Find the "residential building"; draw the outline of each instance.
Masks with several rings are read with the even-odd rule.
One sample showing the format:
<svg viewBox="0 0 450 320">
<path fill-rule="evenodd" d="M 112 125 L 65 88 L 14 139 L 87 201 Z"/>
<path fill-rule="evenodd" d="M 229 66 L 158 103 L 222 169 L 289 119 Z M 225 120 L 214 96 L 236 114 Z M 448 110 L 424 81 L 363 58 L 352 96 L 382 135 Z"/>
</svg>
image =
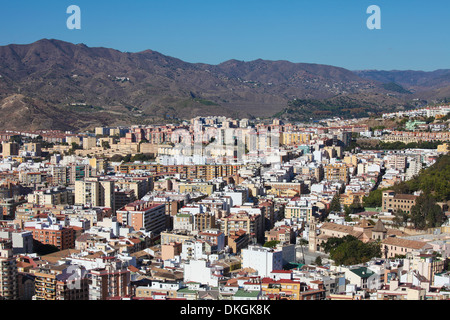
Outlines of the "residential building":
<svg viewBox="0 0 450 320">
<path fill-rule="evenodd" d="M 384 258 L 394 258 L 397 256 L 404 256 L 409 253 L 416 251 L 428 249 L 432 249 L 432 246 L 426 242 L 422 241 L 410 240 L 401 238 L 393 237 L 388 237 L 382 241 L 381 246 L 381 250 Z"/>
<path fill-rule="evenodd" d="M 130 292 L 130 287 L 131 275 L 126 265 L 121 261 L 113 257 L 101 257 L 105 265 L 102 267 L 89 270 L 89 276 L 91 280 L 89 287 L 89 300 L 107 300 L 108 298 L 129 296 Z"/>
<path fill-rule="evenodd" d="M 36 190 L 32 193 L 28 194 L 27 198 L 29 203 L 40 205 L 58 205 L 62 204 L 73 205 L 74 203 L 74 196 L 72 190 L 65 187 L 56 187 L 51 189 L 41 190 Z"/>
<path fill-rule="evenodd" d="M 19 144 L 15 142 L 2 142 L 2 154 L 3 158 L 4 158 L 12 156 L 17 156 L 19 153 Z"/>
<path fill-rule="evenodd" d="M 16 260 L 13 253 L 12 241 L 8 239 L 0 239 L 0 300 L 17 300 L 19 295 L 18 288 L 18 276 L 17 265 Z"/>
<path fill-rule="evenodd" d="M 95 207 L 106 207 L 111 208 L 114 213 L 116 209 L 115 206 L 114 185 L 114 181 L 105 180 L 101 180 L 98 178 L 84 178 L 86 179 L 75 181 L 75 204 L 80 205 L 85 205 Z"/>
<path fill-rule="evenodd" d="M 35 274 L 35 295 L 33 296 L 33 300 L 84 300 L 88 300 L 88 279 L 86 276 L 86 271 L 83 267 L 72 265 L 63 264 L 61 265 L 53 265 L 51 264 L 42 266 Z"/>
<path fill-rule="evenodd" d="M 60 224 L 33 223 L 35 224 L 25 224 L 25 231 L 31 231 L 33 235 L 33 239 L 43 245 L 50 245 L 62 250 L 68 249 L 75 248 L 75 241 L 76 235 L 74 227 L 66 227 Z"/>
<path fill-rule="evenodd" d="M 382 192 L 382 212 L 394 212 L 398 210 L 401 210 L 408 214 L 411 213 L 411 207 L 415 205 L 418 196 L 414 195 L 404 194 L 397 194 L 392 190 L 387 190 Z"/>
<path fill-rule="evenodd" d="M 268 277 L 273 270 L 283 270 L 283 252 L 280 250 L 276 250 L 272 248 L 268 248 L 260 246 L 249 245 L 248 248 L 241 250 L 242 258 L 242 268 L 251 268 L 257 271 L 260 277 Z"/>
<path fill-rule="evenodd" d="M 250 238 L 257 242 L 262 243 L 264 242 L 264 224 L 263 217 L 259 214 L 251 214 L 245 211 L 240 211 L 236 213 L 232 213 L 225 217 L 221 218 L 220 228 L 224 233 L 227 237 L 231 232 L 236 232 L 240 230 L 244 230 L 248 234 Z"/>
<path fill-rule="evenodd" d="M 155 235 L 158 235 L 166 229 L 166 225 L 165 204 L 154 204 L 148 201 L 138 200 L 125 206 L 116 212 L 118 221 L 124 225 L 132 226 L 136 230 L 144 230 L 147 232 L 151 232 Z"/>
</svg>

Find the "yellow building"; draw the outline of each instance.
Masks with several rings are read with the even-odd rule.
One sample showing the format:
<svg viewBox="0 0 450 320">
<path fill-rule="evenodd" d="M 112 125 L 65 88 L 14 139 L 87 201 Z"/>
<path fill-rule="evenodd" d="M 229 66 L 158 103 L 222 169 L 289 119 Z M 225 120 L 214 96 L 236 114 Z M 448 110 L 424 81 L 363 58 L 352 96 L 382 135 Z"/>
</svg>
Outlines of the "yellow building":
<svg viewBox="0 0 450 320">
<path fill-rule="evenodd" d="M 323 282 L 318 280 L 311 281 L 309 286 L 297 280 L 285 279 L 276 280 L 269 278 L 263 278 L 261 282 L 261 289 L 267 297 L 271 300 L 323 300 L 325 297 L 325 290 L 323 286 Z"/>
<path fill-rule="evenodd" d="M 93 148 L 95 148 L 97 145 L 97 139 L 94 137 L 84 137 L 82 142 L 83 144 L 83 149 L 86 150 Z"/>
<path fill-rule="evenodd" d="M 264 293 L 269 296 L 278 297 L 282 296 L 284 300 L 300 300 L 301 282 L 285 279 L 281 279 L 277 281 L 269 278 L 262 279 L 261 288 Z"/>
<path fill-rule="evenodd" d="M 19 154 L 19 144 L 15 142 L 3 142 L 2 145 L 2 153 L 3 157 L 16 156 Z"/>
<path fill-rule="evenodd" d="M 316 213 L 318 208 L 314 206 L 309 205 L 307 206 L 302 206 L 298 204 L 293 203 L 291 204 L 288 203 L 285 208 L 285 218 L 290 219 L 303 219 L 307 221 L 308 222 L 312 221 L 313 213 Z"/>
<path fill-rule="evenodd" d="M 327 152 L 329 156 L 329 158 L 342 158 L 343 152 L 343 148 L 340 146 L 327 146 L 323 148 L 325 152 Z"/>
<path fill-rule="evenodd" d="M 93 168 L 91 169 L 95 169 L 97 173 L 99 173 L 106 172 L 107 170 L 108 165 L 108 161 L 107 159 L 97 158 L 90 158 L 89 161 L 89 165 Z"/>
<path fill-rule="evenodd" d="M 447 143 L 443 143 L 442 145 L 438 145 L 437 148 L 437 152 L 441 152 L 446 153 L 449 151 L 449 144 Z"/>
<path fill-rule="evenodd" d="M 352 205 L 353 203 L 362 204 L 363 204 L 363 198 L 366 194 L 363 192 L 353 192 L 350 190 L 346 192 L 348 193 L 342 194 L 340 196 L 340 200 L 342 205 L 345 206 L 347 205 L 348 206 Z"/>
<path fill-rule="evenodd" d="M 296 132 L 288 131 L 290 132 L 281 132 L 281 143 L 284 145 L 306 144 L 309 144 L 311 137 L 310 133 Z"/>
<path fill-rule="evenodd" d="M 325 179 L 329 181 L 342 181 L 346 183 L 348 182 L 349 178 L 349 170 L 346 164 L 344 163 L 337 163 L 335 164 L 330 164 L 326 166 L 325 167 Z"/>
<path fill-rule="evenodd" d="M 181 193 L 192 193 L 197 192 L 210 195 L 215 191 L 215 186 L 206 182 L 199 182 L 197 183 L 183 183 L 178 185 L 180 194 Z"/>
<path fill-rule="evenodd" d="M 356 155 L 353 155 L 349 156 L 344 156 L 343 161 L 344 163 L 354 165 L 352 166 L 357 166 L 358 164 L 358 159 Z"/>
</svg>

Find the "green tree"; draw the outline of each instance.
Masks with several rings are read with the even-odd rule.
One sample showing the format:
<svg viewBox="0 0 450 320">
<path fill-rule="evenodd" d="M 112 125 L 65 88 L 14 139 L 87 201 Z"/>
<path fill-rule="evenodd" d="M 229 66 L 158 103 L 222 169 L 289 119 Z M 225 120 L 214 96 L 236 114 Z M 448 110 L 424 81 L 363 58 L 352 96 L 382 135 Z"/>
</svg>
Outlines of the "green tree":
<svg viewBox="0 0 450 320">
<path fill-rule="evenodd" d="M 355 196 L 355 197 L 351 205 L 350 204 L 350 208 L 353 214 L 354 213 L 355 213 L 363 211 L 363 206 L 360 201 L 358 196 Z"/>
<path fill-rule="evenodd" d="M 381 257 L 381 247 L 379 243 L 373 242 L 365 243 L 359 240 L 352 236 L 347 236 L 340 238 L 332 237 L 323 245 L 325 252 L 329 252 L 330 258 L 334 261 L 336 265 L 352 265 L 366 262 L 375 257 Z"/>
<path fill-rule="evenodd" d="M 14 135 L 10 137 L 10 142 L 15 142 L 19 144 L 22 144 L 22 136 L 20 135 Z"/>
<path fill-rule="evenodd" d="M 276 240 L 272 240 L 270 241 L 266 241 L 268 242 L 264 243 L 263 247 L 272 248 L 276 246 L 276 245 L 280 243 L 280 242 Z"/>
<path fill-rule="evenodd" d="M 350 206 L 346 205 L 344 207 L 344 217 L 345 221 L 349 222 L 353 220 L 352 219 L 350 216 L 351 213 L 352 215 L 352 208 L 351 210 Z"/>
<path fill-rule="evenodd" d="M 319 266 L 322 266 L 322 258 L 319 256 L 317 256 L 315 260 L 315 264 Z"/>
<path fill-rule="evenodd" d="M 72 142 L 71 145 L 72 150 L 82 149 L 81 146 L 74 142 Z"/>
<path fill-rule="evenodd" d="M 130 158 L 131 162 L 138 161 L 149 161 L 154 159 L 154 158 L 150 156 L 145 154 L 140 153 L 135 155 L 134 156 Z"/>
<path fill-rule="evenodd" d="M 398 228 L 399 227 L 404 227 L 406 226 L 409 219 L 409 214 L 404 211 L 400 209 L 399 209 L 394 212 L 394 214 L 393 225 Z"/>
<path fill-rule="evenodd" d="M 339 193 L 336 193 L 333 198 L 330 204 L 330 211 L 340 212 L 341 210 L 341 204 L 340 200 Z"/>
<path fill-rule="evenodd" d="M 340 245 L 345 242 L 356 240 L 357 240 L 357 238 L 353 236 L 349 235 L 342 237 L 332 237 L 330 238 L 325 242 L 321 245 L 324 250 L 324 252 L 328 253 L 332 250 L 336 248 Z"/>
<path fill-rule="evenodd" d="M 413 224 L 416 229 L 422 229 L 429 228 L 438 227 L 442 225 L 446 218 L 444 213 L 440 206 L 436 204 L 435 198 L 428 193 L 424 193 L 416 199 L 415 205 L 411 207 L 411 212 L 410 216 Z"/>
<path fill-rule="evenodd" d="M 363 203 L 364 207 L 381 207 L 382 205 L 382 190 L 378 189 L 377 190 L 371 191 L 368 196 L 363 197 Z"/>
<path fill-rule="evenodd" d="M 101 144 L 103 149 L 106 150 L 106 149 L 110 149 L 111 147 L 109 141 L 103 140 Z"/>
</svg>

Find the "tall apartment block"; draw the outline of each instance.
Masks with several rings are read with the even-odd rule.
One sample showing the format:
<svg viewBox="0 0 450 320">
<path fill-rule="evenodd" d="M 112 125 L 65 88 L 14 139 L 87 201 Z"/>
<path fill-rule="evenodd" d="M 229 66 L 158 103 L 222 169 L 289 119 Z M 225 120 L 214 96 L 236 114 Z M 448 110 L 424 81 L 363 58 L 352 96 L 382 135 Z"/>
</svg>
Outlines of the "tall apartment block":
<svg viewBox="0 0 450 320">
<path fill-rule="evenodd" d="M 10 156 L 17 156 L 19 153 L 19 144 L 15 142 L 3 142 L 2 145 L 2 154 L 3 158 Z"/>
<path fill-rule="evenodd" d="M 75 182 L 75 204 L 82 205 L 86 205 L 94 207 L 106 207 L 111 208 L 114 213 L 115 211 L 114 181 L 105 180 L 101 180 L 98 178 L 94 177 L 92 178 L 87 178 Z"/>
<path fill-rule="evenodd" d="M 130 292 L 130 282 L 131 276 L 129 271 L 126 266 L 122 265 L 122 262 L 113 257 L 102 257 L 105 263 L 105 267 L 90 270 L 89 275 L 91 282 L 89 285 L 89 300 L 106 300 L 109 298 L 128 296 Z"/>
<path fill-rule="evenodd" d="M 135 230 L 139 230 L 143 229 L 147 232 L 151 232 L 155 234 L 159 234 L 166 229 L 166 223 L 165 204 L 148 202 L 148 201 L 139 200 L 129 204 L 117 211 L 117 221 L 125 225 L 132 226 Z"/>
<path fill-rule="evenodd" d="M 13 255 L 12 244 L 11 240 L 5 239 L 0 239 L 0 300 L 18 300 L 18 285 L 17 281 L 18 275 L 17 269 L 16 260 Z"/>
</svg>

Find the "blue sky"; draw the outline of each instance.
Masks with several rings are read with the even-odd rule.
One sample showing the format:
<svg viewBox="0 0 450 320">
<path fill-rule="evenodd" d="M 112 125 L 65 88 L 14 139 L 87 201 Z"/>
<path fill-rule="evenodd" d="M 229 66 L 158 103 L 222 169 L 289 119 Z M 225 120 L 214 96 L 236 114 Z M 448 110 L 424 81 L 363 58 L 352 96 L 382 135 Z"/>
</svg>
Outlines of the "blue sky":
<svg viewBox="0 0 450 320">
<path fill-rule="evenodd" d="M 450 13 L 450 0 L 419 1 L 413 0 L 256 0 L 126 0 L 40 0 L 3 0 L 0 12 L 0 45 L 30 43 L 43 38 L 58 39 L 75 43 L 83 43 L 92 47 L 108 47 L 123 51 L 135 52 L 151 49 L 190 62 L 201 62 L 215 64 L 231 59 L 246 60 L 264 59 L 326 64 L 357 70 L 364 69 L 395 70 L 423 70 L 450 69 L 450 25 L 447 18 Z M 70 30 L 66 28 L 67 8 L 71 4 L 81 7 L 81 30 Z M 381 30 L 369 30 L 365 24 L 370 15 L 365 12 L 370 5 L 378 5 L 381 9 Z"/>
</svg>

